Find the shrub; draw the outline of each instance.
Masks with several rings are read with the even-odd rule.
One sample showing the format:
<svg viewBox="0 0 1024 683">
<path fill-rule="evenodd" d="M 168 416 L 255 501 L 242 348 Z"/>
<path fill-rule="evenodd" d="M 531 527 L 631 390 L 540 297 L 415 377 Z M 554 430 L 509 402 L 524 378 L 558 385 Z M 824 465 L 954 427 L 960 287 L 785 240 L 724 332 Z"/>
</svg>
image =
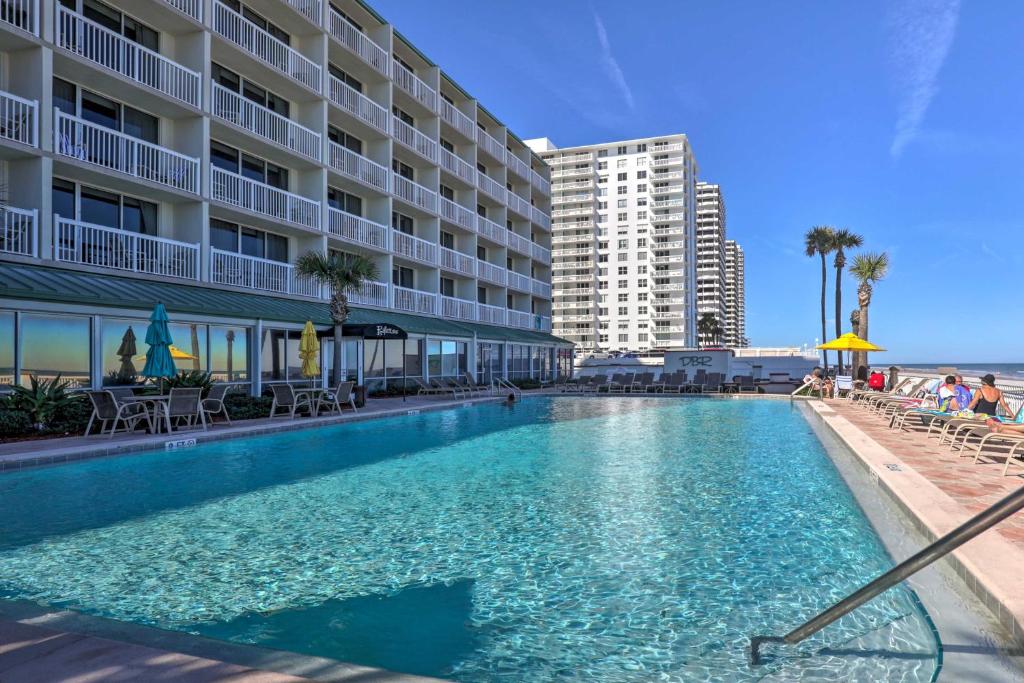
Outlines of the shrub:
<svg viewBox="0 0 1024 683">
<path fill-rule="evenodd" d="M 207 396 L 214 382 L 210 373 L 196 370 L 190 371 L 181 371 L 175 376 L 165 380 L 169 388 L 202 388 L 202 396 Z"/>
<path fill-rule="evenodd" d="M 32 421 L 28 413 L 20 410 L 15 410 L 7 408 L 0 408 L 0 438 L 21 436 L 32 433 L 35 431 L 32 425 Z"/>
<path fill-rule="evenodd" d="M 273 402 L 272 398 L 267 396 L 254 397 L 243 393 L 229 393 L 223 401 L 231 420 L 241 420 L 263 418 L 269 417 L 271 406 Z"/>
<path fill-rule="evenodd" d="M 85 396 L 74 396 L 67 404 L 55 410 L 52 418 L 45 428 L 45 432 L 51 434 L 79 434 L 84 432 L 92 412 L 91 402 Z"/>
<path fill-rule="evenodd" d="M 74 398 L 67 393 L 68 383 L 58 375 L 52 380 L 40 380 L 37 376 L 31 375 L 29 386 L 15 386 L 11 388 L 11 395 L 9 399 L 10 406 L 17 410 L 27 413 L 33 424 L 45 426 L 52 420 L 57 412 L 66 407 Z"/>
</svg>

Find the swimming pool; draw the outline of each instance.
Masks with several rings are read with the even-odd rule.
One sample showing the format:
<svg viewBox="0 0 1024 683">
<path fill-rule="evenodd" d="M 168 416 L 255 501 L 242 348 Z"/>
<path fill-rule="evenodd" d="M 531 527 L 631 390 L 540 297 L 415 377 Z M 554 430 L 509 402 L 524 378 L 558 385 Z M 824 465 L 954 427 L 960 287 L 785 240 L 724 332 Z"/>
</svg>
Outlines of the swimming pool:
<svg viewBox="0 0 1024 683">
<path fill-rule="evenodd" d="M 754 634 L 781 634 L 893 564 L 804 418 L 788 402 L 565 398 L 531 398 L 512 407 L 491 404 L 206 444 L 192 449 L 103 459 L 0 475 L 0 595 L 122 620 L 408 672 L 477 682 L 587 678 L 595 680 L 882 680 L 929 681 L 937 668 L 937 645 L 926 616 L 909 589 L 896 588 L 758 670 L 745 664 L 747 638 Z"/>
</svg>

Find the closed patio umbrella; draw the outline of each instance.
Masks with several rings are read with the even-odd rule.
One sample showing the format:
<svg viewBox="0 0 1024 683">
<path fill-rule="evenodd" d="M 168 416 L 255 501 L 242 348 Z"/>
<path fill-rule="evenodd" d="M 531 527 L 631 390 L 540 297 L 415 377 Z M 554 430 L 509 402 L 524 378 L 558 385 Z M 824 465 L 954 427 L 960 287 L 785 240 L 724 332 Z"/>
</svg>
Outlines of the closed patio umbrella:
<svg viewBox="0 0 1024 683">
<path fill-rule="evenodd" d="M 310 378 L 318 377 L 321 373 L 318 361 L 320 346 L 315 329 L 311 321 L 307 321 L 301 335 L 299 346 L 299 355 L 302 362 L 301 371 L 303 376 Z"/>
<path fill-rule="evenodd" d="M 137 370 L 133 362 L 133 357 L 137 352 L 137 339 L 131 326 L 129 326 L 124 334 L 120 346 L 115 354 L 121 358 L 121 365 L 118 374 L 121 378 L 135 377 Z"/>
<path fill-rule="evenodd" d="M 146 362 L 141 374 L 146 377 L 157 378 L 166 378 L 175 377 L 177 370 L 170 349 L 172 341 L 168 325 L 169 320 L 165 309 L 162 303 L 158 303 L 150 317 L 150 323 L 148 327 L 145 340 L 149 347 L 146 356 Z"/>
</svg>

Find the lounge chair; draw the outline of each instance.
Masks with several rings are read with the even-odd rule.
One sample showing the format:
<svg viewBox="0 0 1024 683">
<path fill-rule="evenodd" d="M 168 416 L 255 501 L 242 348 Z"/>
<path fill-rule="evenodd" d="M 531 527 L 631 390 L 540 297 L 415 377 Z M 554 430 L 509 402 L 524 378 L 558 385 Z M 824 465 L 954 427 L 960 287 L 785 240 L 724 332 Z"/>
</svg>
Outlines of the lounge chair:
<svg viewBox="0 0 1024 683">
<path fill-rule="evenodd" d="M 314 408 L 309 394 L 303 394 L 297 397 L 292 387 L 287 384 L 271 384 L 270 386 L 273 396 L 273 402 L 271 407 L 270 418 L 274 418 L 278 410 L 285 411 L 291 419 L 294 419 L 296 412 L 304 408 L 308 411 L 311 416 L 314 412 Z"/>
<path fill-rule="evenodd" d="M 653 382 L 654 376 L 654 372 L 644 372 L 642 373 L 636 374 L 630 388 L 631 392 L 644 393 L 649 390 Z"/>
<path fill-rule="evenodd" d="M 758 393 L 758 388 L 755 383 L 753 375 L 745 375 L 736 377 L 737 383 L 737 389 L 739 393 Z"/>
<path fill-rule="evenodd" d="M 664 393 L 665 391 L 666 385 L 674 381 L 676 372 L 666 372 L 663 370 L 656 379 L 655 378 L 648 389 L 653 393 Z"/>
<path fill-rule="evenodd" d="M 608 393 L 625 393 L 631 386 L 633 378 L 633 375 L 625 373 L 616 373 L 613 376 L 608 386 Z"/>
<path fill-rule="evenodd" d="M 1016 448 L 1024 444 L 1024 434 L 1016 433 L 992 432 L 990 429 L 980 440 L 974 448 L 975 452 L 974 463 L 978 463 L 986 446 L 997 444 L 1009 449 L 1003 471 L 1004 477 L 1008 468 L 1009 462 L 1012 458 L 1012 454 Z"/>
<path fill-rule="evenodd" d="M 108 422 L 112 422 L 109 437 L 112 437 L 117 430 L 118 424 L 122 422 L 125 432 L 134 431 L 139 421 L 146 420 L 152 432 L 152 421 L 143 403 L 119 403 L 112 392 L 108 390 L 99 391 L 87 391 L 86 393 L 93 407 L 92 413 L 87 424 L 85 435 L 89 435 L 94 422 L 99 421 L 99 433 L 103 434 Z"/>
<path fill-rule="evenodd" d="M 594 375 L 591 379 L 591 381 L 582 388 L 582 393 L 599 393 L 601 388 L 607 385 L 608 379 L 607 375 L 599 374 L 601 375 Z"/>
<path fill-rule="evenodd" d="M 477 384 L 471 373 L 467 371 L 465 374 L 467 388 L 472 392 L 481 393 L 485 392 L 490 394 L 490 387 L 481 384 Z"/>
<path fill-rule="evenodd" d="M 964 451 L 970 438 L 982 438 L 989 434 L 999 434 L 986 425 L 991 416 L 960 418 L 956 420 L 951 420 L 943 429 L 943 433 L 939 435 L 941 444 L 948 435 L 950 439 L 950 450 L 957 450 Z M 999 416 L 1001 421 L 1008 423 L 1024 424 L 1024 405 L 1012 416 Z M 960 444 L 959 450 L 956 447 L 959 438 Z"/>
<path fill-rule="evenodd" d="M 869 411 L 876 412 L 880 410 L 882 406 L 893 401 L 904 401 L 919 394 L 919 392 L 931 381 L 927 378 L 907 378 L 906 382 L 901 384 L 898 388 L 890 393 L 870 396 L 864 399 L 862 403 Z"/>
<path fill-rule="evenodd" d="M 854 384 L 853 377 L 849 375 L 837 375 L 835 379 L 834 388 L 834 398 L 840 398 L 844 397 L 849 398 L 849 395 L 854 391 Z"/>
<path fill-rule="evenodd" d="M 1006 476 L 1009 466 L 1014 460 L 1017 457 L 1024 458 L 1024 437 L 1018 443 L 1011 445 L 1006 457 L 1002 474 L 1002 476 Z"/>
<path fill-rule="evenodd" d="M 705 381 L 704 390 L 707 393 L 721 393 L 724 376 L 722 373 L 707 373 Z"/>
<path fill-rule="evenodd" d="M 351 407 L 354 412 L 358 412 L 355 402 L 354 390 L 355 382 L 351 381 L 345 381 L 339 383 L 335 389 L 325 394 L 320 405 L 328 411 L 336 411 L 340 414 L 343 410 L 342 406 L 347 405 Z"/>
<path fill-rule="evenodd" d="M 895 395 L 879 398 L 870 402 L 869 407 L 870 411 L 880 414 L 884 413 L 893 406 L 917 406 L 927 396 L 933 392 L 930 386 L 934 385 L 937 389 L 942 380 L 932 380 L 925 378 L 912 385 L 909 391 L 905 394 Z"/>
<path fill-rule="evenodd" d="M 662 393 L 674 393 L 681 394 L 686 392 L 689 385 L 688 380 L 688 373 L 685 371 L 678 371 L 669 375 L 663 382 Z"/>
<path fill-rule="evenodd" d="M 703 393 L 707 382 L 707 371 L 700 369 L 696 371 L 693 382 L 689 386 L 689 393 Z"/>
<path fill-rule="evenodd" d="M 197 421 L 201 424 L 203 431 L 208 430 L 202 403 L 202 388 L 171 388 L 170 397 L 167 403 L 163 405 L 163 415 L 168 433 L 172 432 L 172 426 L 176 424 L 180 426 L 183 422 L 188 428 L 194 427 Z M 289 392 L 292 387 L 288 386 Z"/>
<path fill-rule="evenodd" d="M 222 414 L 227 424 L 231 424 L 230 418 L 224 403 L 224 399 L 227 393 L 234 387 L 229 384 L 215 384 L 210 390 L 207 397 L 202 400 L 202 409 L 211 425 L 213 424 L 215 416 Z"/>
<path fill-rule="evenodd" d="M 429 381 L 430 386 L 437 391 L 434 393 L 445 394 L 451 393 L 453 397 L 460 398 L 464 392 L 462 388 L 452 383 L 449 378 L 442 377 L 440 378 L 431 378 Z"/>
</svg>

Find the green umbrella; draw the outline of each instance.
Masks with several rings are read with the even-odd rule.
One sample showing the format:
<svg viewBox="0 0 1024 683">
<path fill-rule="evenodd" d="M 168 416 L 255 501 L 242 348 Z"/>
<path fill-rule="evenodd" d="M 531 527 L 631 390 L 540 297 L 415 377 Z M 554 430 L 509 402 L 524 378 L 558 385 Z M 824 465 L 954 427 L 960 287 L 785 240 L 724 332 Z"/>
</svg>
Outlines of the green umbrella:
<svg viewBox="0 0 1024 683">
<path fill-rule="evenodd" d="M 146 356 L 146 362 L 141 374 L 146 377 L 161 378 L 175 377 L 177 371 L 169 348 L 172 343 L 168 325 L 169 320 L 163 304 L 158 303 L 151 316 L 145 339 L 149 347 Z"/>
</svg>

